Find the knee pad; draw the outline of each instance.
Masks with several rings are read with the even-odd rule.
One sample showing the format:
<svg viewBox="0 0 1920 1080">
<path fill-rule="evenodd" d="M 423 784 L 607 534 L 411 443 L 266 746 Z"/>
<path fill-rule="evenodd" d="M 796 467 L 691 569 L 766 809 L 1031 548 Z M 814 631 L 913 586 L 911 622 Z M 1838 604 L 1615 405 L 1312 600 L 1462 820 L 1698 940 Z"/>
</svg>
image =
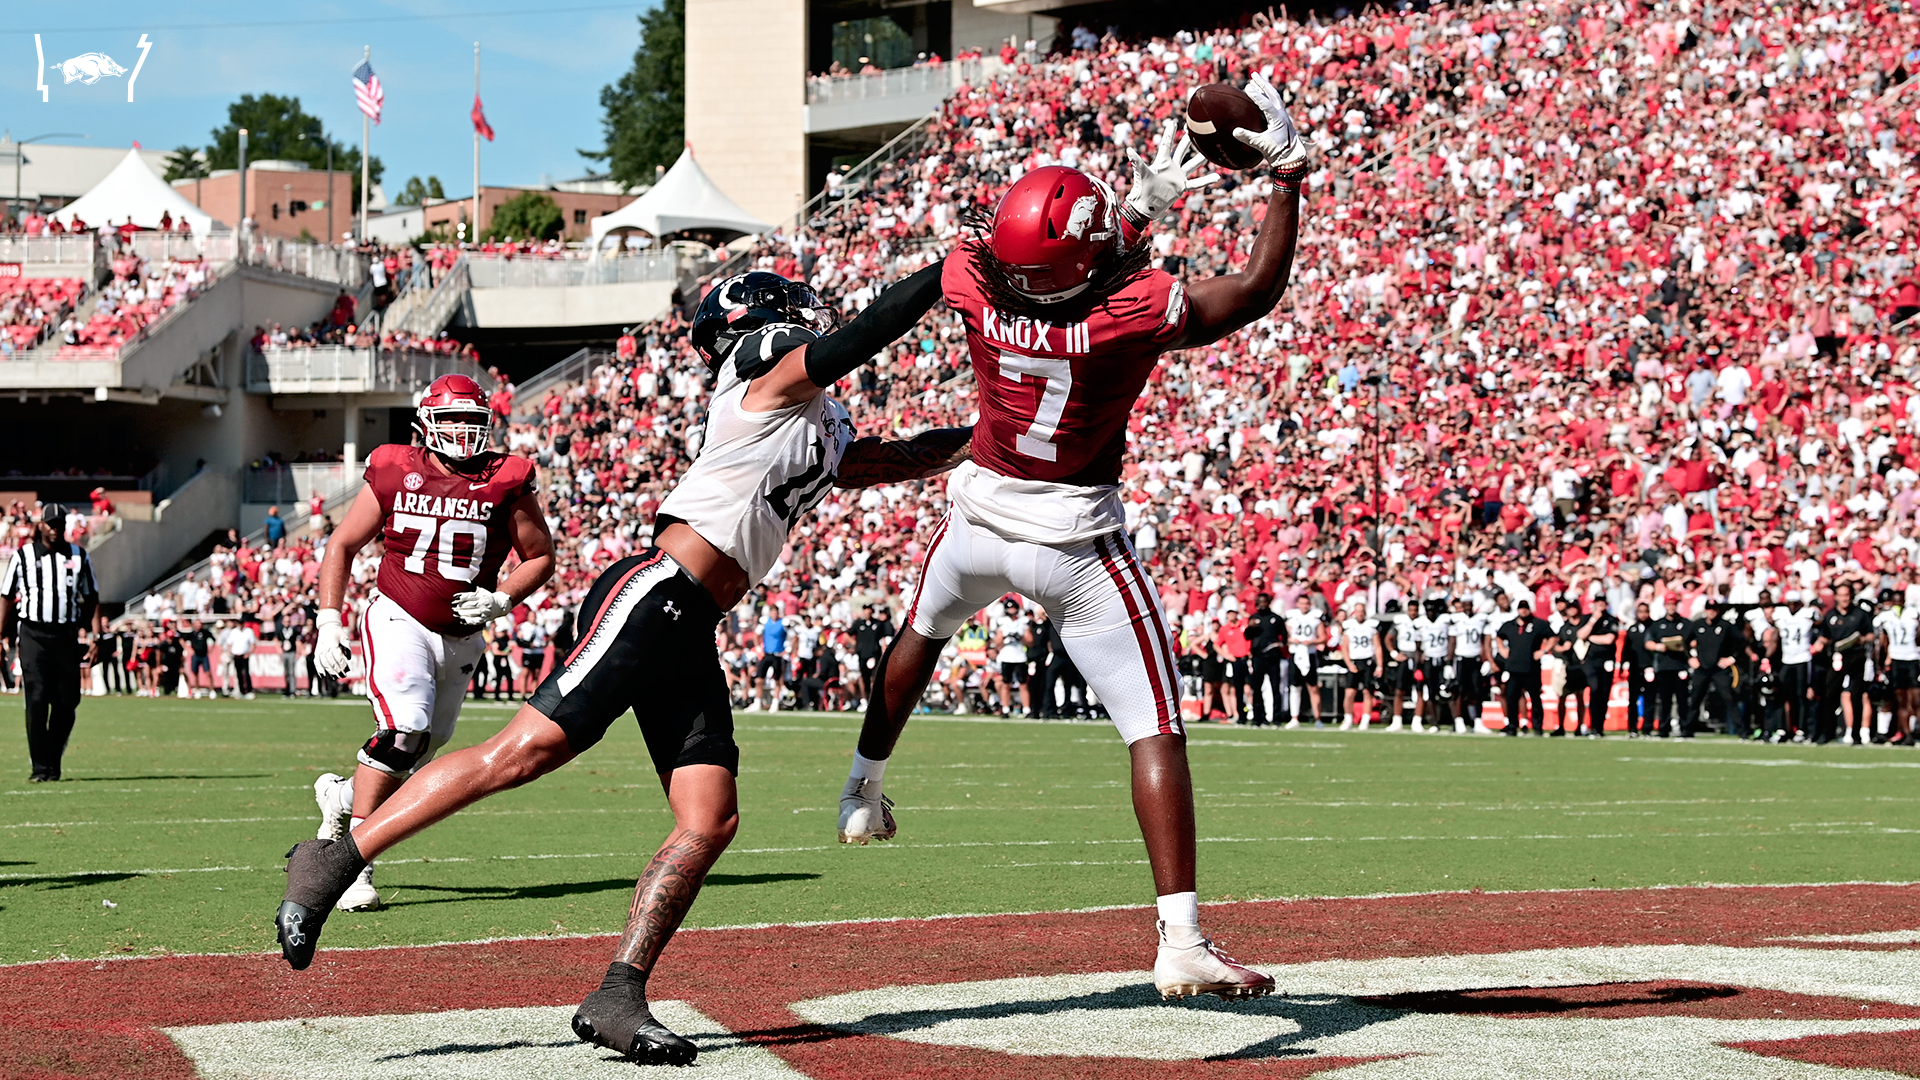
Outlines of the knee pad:
<svg viewBox="0 0 1920 1080">
<path fill-rule="evenodd" d="M 381 729 L 359 750 L 358 761 L 392 775 L 406 777 L 431 756 L 428 733 Z"/>
</svg>

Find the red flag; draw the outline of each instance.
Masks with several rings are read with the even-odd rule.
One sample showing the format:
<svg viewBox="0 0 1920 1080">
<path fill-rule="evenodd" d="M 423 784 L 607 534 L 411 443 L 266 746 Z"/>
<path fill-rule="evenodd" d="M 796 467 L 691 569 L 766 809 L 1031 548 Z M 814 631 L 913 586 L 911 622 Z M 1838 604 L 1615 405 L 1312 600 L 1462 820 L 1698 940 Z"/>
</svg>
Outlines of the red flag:
<svg viewBox="0 0 1920 1080">
<path fill-rule="evenodd" d="M 485 118 L 480 97 L 476 94 L 471 116 L 475 131 L 489 141 L 493 141 L 495 137 L 494 131 Z"/>
</svg>

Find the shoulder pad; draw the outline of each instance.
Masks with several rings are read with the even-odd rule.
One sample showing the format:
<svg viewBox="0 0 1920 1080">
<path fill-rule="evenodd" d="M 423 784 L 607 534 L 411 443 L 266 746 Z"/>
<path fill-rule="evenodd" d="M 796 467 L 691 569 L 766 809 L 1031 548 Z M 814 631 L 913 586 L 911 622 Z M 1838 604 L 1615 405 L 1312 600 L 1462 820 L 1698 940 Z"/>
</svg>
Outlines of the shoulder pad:
<svg viewBox="0 0 1920 1080">
<path fill-rule="evenodd" d="M 813 330 L 795 323 L 771 323 L 753 331 L 742 337 L 733 348 L 731 356 L 737 377 L 742 381 L 748 381 L 771 370 L 789 352 L 818 340 L 821 336 Z"/>
</svg>

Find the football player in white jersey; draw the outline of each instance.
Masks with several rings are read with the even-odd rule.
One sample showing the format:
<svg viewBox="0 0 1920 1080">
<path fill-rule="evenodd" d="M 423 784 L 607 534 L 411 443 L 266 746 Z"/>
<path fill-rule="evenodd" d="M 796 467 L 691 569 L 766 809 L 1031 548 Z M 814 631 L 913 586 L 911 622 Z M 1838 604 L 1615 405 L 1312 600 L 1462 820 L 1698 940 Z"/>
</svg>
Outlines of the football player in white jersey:
<svg viewBox="0 0 1920 1080">
<path fill-rule="evenodd" d="M 1490 663 L 1485 616 L 1475 611 L 1472 595 L 1464 593 L 1455 597 L 1450 633 L 1453 639 L 1453 662 L 1458 689 L 1455 701 L 1456 730 L 1461 730 L 1464 720 L 1475 733 L 1491 733 L 1484 725 L 1482 711 L 1486 697 L 1487 680 L 1485 672 Z"/>
<path fill-rule="evenodd" d="M 1375 688 L 1380 677 L 1380 665 L 1378 643 L 1379 630 L 1376 624 L 1367 619 L 1364 600 L 1356 598 L 1348 604 L 1348 617 L 1340 624 L 1342 636 L 1341 658 L 1348 671 L 1348 680 L 1343 707 L 1342 729 L 1356 728 L 1365 729 L 1369 722 L 1373 705 Z"/>
<path fill-rule="evenodd" d="M 1304 592 L 1297 598 L 1295 610 L 1284 615 L 1289 643 L 1289 656 L 1295 685 L 1303 689 L 1301 704 L 1305 708 L 1310 701 L 1310 715 L 1317 723 L 1321 716 L 1321 688 L 1315 674 L 1328 639 L 1328 632 L 1323 614 L 1312 605 L 1310 596 Z M 1300 711 L 1294 710 L 1286 727 L 1296 729 L 1299 725 Z"/>
<path fill-rule="evenodd" d="M 1785 712 L 1785 731 L 1794 742 L 1805 742 L 1811 737 L 1814 726 L 1814 711 L 1818 709 L 1819 685 L 1815 678 L 1812 647 L 1819 633 L 1818 625 L 1822 614 L 1817 604 L 1807 601 L 1799 591 L 1789 590 L 1784 595 L 1784 605 L 1775 608 L 1771 620 L 1779 640 L 1779 666 L 1775 688 Z"/>
<path fill-rule="evenodd" d="M 659 509 L 656 547 L 613 563 L 592 586 L 582 607 L 579 641 L 504 729 L 484 744 L 441 757 L 412 775 L 361 827 L 337 841 L 307 840 L 290 853 L 286 899 L 276 917 L 285 957 L 297 971 L 310 965 L 325 917 L 367 860 L 485 796 L 535 780 L 591 748 L 629 707 L 635 712 L 674 817 L 674 827 L 638 881 L 625 933 L 600 988 L 588 995 L 571 1022 L 576 1035 L 644 1064 L 692 1064 L 698 1049 L 654 1020 L 645 1001 L 646 978 L 738 827 L 735 779 L 738 763 L 726 678 L 716 651 L 715 625 L 774 566 L 794 524 L 834 486 L 854 487 L 924 478 L 954 467 L 967 456 L 971 429 L 935 429 L 903 443 L 853 438 L 847 411 L 824 392 L 912 326 L 939 298 L 937 263 L 882 294 L 850 326 L 832 331 L 832 315 L 807 286 L 762 271 L 726 280 L 709 292 L 694 320 L 691 339 L 719 379 L 701 452 Z"/>
<path fill-rule="evenodd" d="M 1879 666 L 1886 674 L 1886 682 L 1894 697 L 1894 714 L 1887 742 L 1902 746 L 1909 740 L 1915 710 L 1920 707 L 1920 608 L 1907 607 L 1904 602 L 1904 591 L 1897 591 L 1875 619 L 1879 650 Z"/>
<path fill-rule="evenodd" d="M 1416 701 L 1414 731 L 1439 731 L 1449 692 L 1447 670 L 1452 653 L 1451 616 L 1445 609 L 1445 599 L 1435 596 L 1425 602 L 1420 618 L 1414 620 L 1414 628 L 1420 643 L 1420 692 Z"/>
<path fill-rule="evenodd" d="M 1385 614 L 1381 621 L 1381 632 L 1386 653 L 1385 676 L 1386 685 L 1381 690 L 1382 700 L 1391 702 L 1387 731 L 1399 731 L 1404 725 L 1403 715 L 1405 702 L 1414 695 L 1415 686 L 1414 673 L 1420 660 L 1420 638 L 1413 619 L 1400 609 L 1400 600 L 1387 601 Z"/>
</svg>

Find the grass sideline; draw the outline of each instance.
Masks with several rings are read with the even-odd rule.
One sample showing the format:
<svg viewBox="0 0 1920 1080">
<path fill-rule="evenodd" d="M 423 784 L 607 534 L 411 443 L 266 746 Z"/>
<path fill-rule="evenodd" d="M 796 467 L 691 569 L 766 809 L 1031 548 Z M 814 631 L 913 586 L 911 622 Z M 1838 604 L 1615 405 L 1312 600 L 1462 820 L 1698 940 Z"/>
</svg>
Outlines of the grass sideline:
<svg viewBox="0 0 1920 1080">
<path fill-rule="evenodd" d="M 1203 725 L 1190 734 L 1200 819 L 1202 899 L 1733 883 L 1754 884 L 1920 879 L 1920 849 L 1910 840 L 1920 755 L 1902 749 L 1749 745 L 1708 737 L 1690 743 L 1285 732 Z M 0 963 L 165 952 L 247 952 L 270 948 L 284 851 L 318 824 L 309 785 L 321 771 L 345 771 L 369 727 L 366 703 L 261 699 L 245 703 L 86 699 L 62 784 L 28 786 L 16 736 L 14 776 L 0 783 Z M 743 827 L 687 924 L 711 926 L 1150 904 L 1151 889 L 1127 794 L 1126 756 L 1108 725 L 921 718 L 911 725 L 887 777 L 902 824 L 899 842 L 855 849 L 834 844 L 834 809 L 858 722 L 852 715 L 739 714 Z M 376 877 L 390 909 L 330 920 L 329 947 L 378 946 L 619 930 L 632 883 L 670 820 L 637 730 L 626 720 L 584 758 L 540 782 L 474 807 L 395 850 Z M 508 719 L 510 706 L 470 705 L 455 745 L 484 740 Z"/>
</svg>

